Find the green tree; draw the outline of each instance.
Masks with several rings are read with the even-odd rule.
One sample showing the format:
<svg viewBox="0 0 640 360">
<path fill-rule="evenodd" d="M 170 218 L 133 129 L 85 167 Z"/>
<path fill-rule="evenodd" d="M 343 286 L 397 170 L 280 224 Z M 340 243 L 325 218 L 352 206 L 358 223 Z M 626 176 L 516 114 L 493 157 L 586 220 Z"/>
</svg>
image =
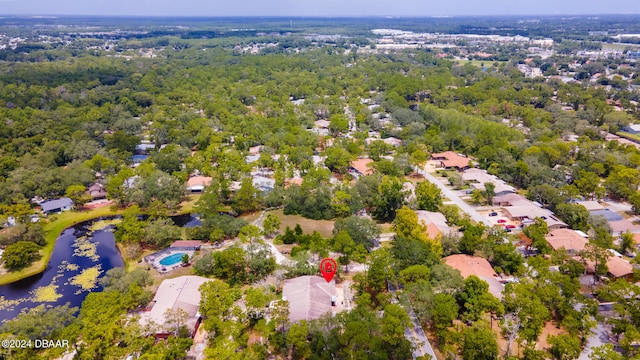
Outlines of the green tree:
<svg viewBox="0 0 640 360">
<path fill-rule="evenodd" d="M 326 167 L 333 172 L 336 172 L 342 174 L 346 173 L 347 169 L 351 162 L 352 157 L 350 153 L 344 149 L 336 146 L 328 147 L 324 152 L 324 156 L 326 156 L 324 162 Z"/>
<path fill-rule="evenodd" d="M 402 307 L 397 304 L 389 304 L 384 307 L 384 313 L 382 319 L 381 331 L 383 340 L 393 346 L 398 346 L 401 342 L 406 341 L 404 334 L 406 328 L 410 327 L 410 318 Z"/>
<path fill-rule="evenodd" d="M 532 241 L 532 246 L 539 251 L 544 254 L 548 253 L 550 251 L 550 247 L 546 241 L 545 237 L 549 232 L 548 226 L 544 220 L 540 218 L 536 218 L 534 223 L 524 228 L 523 231 Z"/>
<path fill-rule="evenodd" d="M 373 246 L 373 240 L 379 236 L 380 230 L 375 222 L 369 218 L 352 215 L 346 218 L 338 219 L 334 224 L 333 234 L 335 235 L 342 230 L 346 231 L 356 244 L 363 244 L 367 249 L 371 249 Z"/>
<path fill-rule="evenodd" d="M 39 254 L 40 246 L 30 241 L 19 241 L 6 247 L 2 255 L 2 261 L 7 269 L 12 271 L 21 269 L 29 265 L 40 256 Z"/>
<path fill-rule="evenodd" d="M 118 226 L 114 236 L 117 241 L 128 243 L 135 243 L 139 242 L 144 238 L 145 222 L 139 220 L 139 216 L 141 213 L 140 209 L 136 204 L 127 208 L 123 213 L 123 220 Z"/>
<path fill-rule="evenodd" d="M 346 230 L 341 230 L 333 237 L 332 244 L 332 248 L 333 250 L 342 254 L 339 258 L 339 263 L 345 266 L 345 272 L 348 273 L 348 266 L 351 261 L 354 260 L 362 262 L 367 254 L 366 250 L 363 244 L 356 244 L 350 236 Z"/>
<path fill-rule="evenodd" d="M 431 183 L 427 181 L 423 181 L 416 186 L 415 193 L 416 196 L 418 209 L 426 210 L 431 211 L 438 211 L 442 203 L 442 197 L 440 189 L 436 185 Z"/>
<path fill-rule="evenodd" d="M 232 207 L 234 211 L 240 214 L 251 211 L 256 211 L 260 203 L 260 200 L 258 196 L 258 192 L 253 185 L 251 178 L 243 178 L 240 189 L 236 193 L 234 197 L 234 201 Z"/>
<path fill-rule="evenodd" d="M 551 344 L 549 351 L 553 358 L 559 360 L 567 360 L 576 359 L 579 357 L 581 350 L 580 341 L 577 337 L 567 334 L 561 334 L 556 336 L 550 336 L 548 340 L 549 344 Z"/>
<path fill-rule="evenodd" d="M 65 192 L 65 196 L 71 199 L 76 206 L 82 207 L 86 203 L 90 201 L 91 199 L 90 195 L 88 194 L 85 186 L 77 184 L 78 185 L 72 185 L 68 186 Z"/>
<path fill-rule="evenodd" d="M 263 227 L 264 229 L 265 235 L 271 237 L 279 231 L 281 225 L 281 221 L 280 218 L 275 215 L 271 213 L 268 213 L 263 223 Z"/>
<path fill-rule="evenodd" d="M 590 228 L 588 222 L 591 216 L 588 210 L 583 206 L 579 204 L 564 203 L 558 205 L 555 210 L 555 211 L 567 224 L 571 229 L 586 231 Z"/>
<path fill-rule="evenodd" d="M 286 337 L 288 346 L 290 351 L 294 358 L 299 359 L 305 359 L 310 357 L 312 353 L 310 346 L 307 340 L 309 329 L 308 323 L 304 320 L 294 323 L 289 330 Z"/>
<path fill-rule="evenodd" d="M 383 221 L 389 221 L 394 219 L 396 210 L 400 208 L 404 204 L 405 194 L 403 190 L 403 184 L 396 178 L 385 176 L 380 184 L 378 188 L 378 196 L 375 202 L 375 208 L 372 212 L 372 215 L 376 218 Z"/>
<path fill-rule="evenodd" d="M 160 247 L 168 246 L 172 242 L 181 239 L 182 231 L 180 227 L 176 226 L 172 220 L 168 218 L 160 218 L 149 222 L 144 227 L 144 243 L 151 244 Z M 133 220 L 130 229 L 135 228 L 136 224 Z"/>
<path fill-rule="evenodd" d="M 637 192 L 640 181 L 640 171 L 634 168 L 630 168 L 620 165 L 613 168 L 604 184 L 605 187 L 611 196 L 624 199 L 628 199 L 632 195 Z"/>
<path fill-rule="evenodd" d="M 463 333 L 462 358 L 465 360 L 492 360 L 497 359 L 499 354 L 498 347 L 495 335 L 490 328 L 477 324 L 472 327 L 464 330 Z"/>
<path fill-rule="evenodd" d="M 436 330 L 436 334 L 441 342 L 444 342 L 445 337 L 445 333 L 452 324 L 453 320 L 457 319 L 459 308 L 454 297 L 445 293 L 438 293 L 434 295 L 433 302 L 433 315 L 432 319 L 433 325 Z"/>
<path fill-rule="evenodd" d="M 486 198 L 488 204 L 492 204 L 492 200 L 495 195 L 495 184 L 490 182 L 485 182 L 484 185 L 485 189 L 484 194 Z"/>
</svg>

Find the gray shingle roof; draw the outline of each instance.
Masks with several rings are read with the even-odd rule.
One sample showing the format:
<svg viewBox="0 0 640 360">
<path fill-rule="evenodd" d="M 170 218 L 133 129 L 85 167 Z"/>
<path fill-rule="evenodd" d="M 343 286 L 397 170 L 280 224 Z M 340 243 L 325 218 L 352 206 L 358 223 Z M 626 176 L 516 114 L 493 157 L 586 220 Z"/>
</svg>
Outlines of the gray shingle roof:
<svg viewBox="0 0 640 360">
<path fill-rule="evenodd" d="M 65 198 L 56 199 L 47 201 L 40 204 L 41 207 L 43 212 L 47 212 L 55 210 L 73 206 L 73 201 L 70 199 L 65 197 Z"/>
</svg>

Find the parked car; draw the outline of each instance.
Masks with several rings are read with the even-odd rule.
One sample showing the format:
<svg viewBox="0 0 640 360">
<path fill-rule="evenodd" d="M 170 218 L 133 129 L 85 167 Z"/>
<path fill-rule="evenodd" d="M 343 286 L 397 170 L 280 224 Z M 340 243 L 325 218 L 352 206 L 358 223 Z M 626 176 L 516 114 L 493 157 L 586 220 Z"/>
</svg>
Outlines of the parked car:
<svg viewBox="0 0 640 360">
<path fill-rule="evenodd" d="M 508 233 L 512 232 L 512 229 L 508 228 L 505 228 L 505 231 Z"/>
<path fill-rule="evenodd" d="M 506 223 L 506 220 L 504 219 L 499 219 L 498 218 L 497 223 Z"/>
<path fill-rule="evenodd" d="M 498 213 L 496 212 L 492 212 L 487 216 L 494 217 L 498 215 Z"/>
<path fill-rule="evenodd" d="M 514 229 L 517 227 L 514 225 L 511 224 L 504 226 L 508 229 Z"/>
</svg>

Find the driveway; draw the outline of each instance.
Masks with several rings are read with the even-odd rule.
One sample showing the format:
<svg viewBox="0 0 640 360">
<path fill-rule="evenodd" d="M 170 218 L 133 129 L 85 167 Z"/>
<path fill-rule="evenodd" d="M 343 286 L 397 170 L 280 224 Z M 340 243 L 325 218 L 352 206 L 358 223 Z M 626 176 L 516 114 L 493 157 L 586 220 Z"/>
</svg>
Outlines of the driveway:
<svg viewBox="0 0 640 360">
<path fill-rule="evenodd" d="M 593 348 L 609 343 L 609 339 L 606 330 L 605 326 L 602 322 L 598 322 L 592 333 L 587 340 L 586 346 L 580 355 L 579 360 L 588 360 Z"/>
<path fill-rule="evenodd" d="M 448 187 L 440 180 L 428 172 L 424 168 L 417 171 L 424 176 L 426 180 L 438 186 L 444 196 L 448 198 L 464 212 L 470 216 L 476 222 L 485 224 L 487 227 L 491 227 L 492 225 L 485 217 L 478 213 L 474 207 L 464 202 L 456 192 L 452 190 Z"/>
</svg>

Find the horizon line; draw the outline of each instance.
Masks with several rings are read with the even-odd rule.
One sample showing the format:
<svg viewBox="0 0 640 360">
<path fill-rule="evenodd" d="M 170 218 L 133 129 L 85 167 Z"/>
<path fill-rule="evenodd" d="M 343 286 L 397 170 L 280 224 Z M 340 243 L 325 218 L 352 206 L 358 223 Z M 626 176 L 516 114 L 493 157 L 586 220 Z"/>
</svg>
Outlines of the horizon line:
<svg viewBox="0 0 640 360">
<path fill-rule="evenodd" d="M 430 18 L 465 18 L 472 17 L 476 18 L 481 17 L 568 17 L 617 16 L 639 16 L 640 12 L 636 13 L 569 13 L 547 14 L 474 14 L 442 15 L 159 15 L 137 14 L 4 14 L 0 13 L 0 19 L 11 17 L 18 18 L 46 19 L 70 17 L 117 17 L 158 18 L 247 18 L 306 18 L 316 19 L 339 18 L 347 19 L 354 18 L 374 18 L 387 19 L 402 18 L 407 19 Z"/>
</svg>

